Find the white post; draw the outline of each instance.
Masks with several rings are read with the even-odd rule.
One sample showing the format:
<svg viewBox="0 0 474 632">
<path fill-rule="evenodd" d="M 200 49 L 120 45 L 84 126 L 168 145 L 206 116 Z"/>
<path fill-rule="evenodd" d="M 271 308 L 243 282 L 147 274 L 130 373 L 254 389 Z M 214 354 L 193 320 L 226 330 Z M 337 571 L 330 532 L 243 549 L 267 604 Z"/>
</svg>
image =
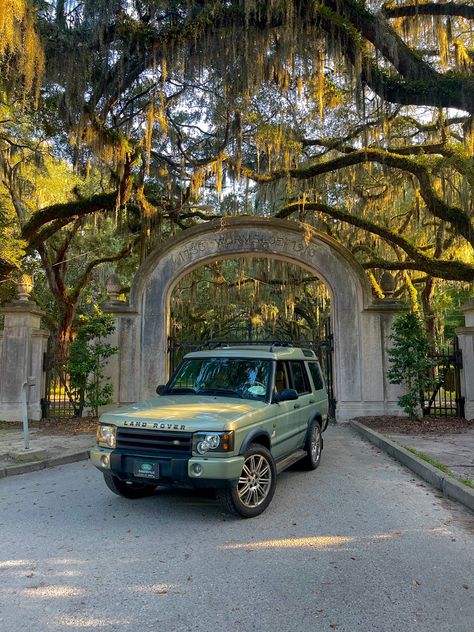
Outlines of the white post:
<svg viewBox="0 0 474 632">
<path fill-rule="evenodd" d="M 472 299 L 459 310 L 464 314 L 465 322 L 465 326 L 455 330 L 459 340 L 459 347 L 462 353 L 461 388 L 462 394 L 465 399 L 465 417 L 468 419 L 474 419 L 474 299 Z"/>
</svg>

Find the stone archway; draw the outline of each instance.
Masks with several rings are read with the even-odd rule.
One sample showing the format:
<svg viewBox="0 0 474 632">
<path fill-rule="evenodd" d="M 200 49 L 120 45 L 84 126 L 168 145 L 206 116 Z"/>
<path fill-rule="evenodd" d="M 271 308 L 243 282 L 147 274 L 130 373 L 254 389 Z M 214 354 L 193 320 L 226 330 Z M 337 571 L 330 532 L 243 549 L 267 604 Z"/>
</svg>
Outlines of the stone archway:
<svg viewBox="0 0 474 632">
<path fill-rule="evenodd" d="M 314 231 L 309 233 L 298 224 L 290 221 L 248 217 L 238 217 L 207 223 L 188 230 L 161 245 L 149 255 L 137 274 L 132 287 L 129 305 L 115 303 L 107 308 L 117 316 L 115 340 L 120 352 L 110 369 L 117 403 L 127 403 L 154 396 L 157 385 L 166 381 L 170 294 L 180 278 L 194 269 L 214 260 L 245 255 L 267 256 L 297 264 L 307 269 L 325 282 L 330 291 L 335 349 L 335 385 L 337 404 L 337 418 L 343 420 L 359 415 L 397 413 L 398 391 L 385 380 L 387 336 L 398 305 L 392 301 L 374 300 L 364 271 L 348 250 L 327 235 Z"/>
</svg>

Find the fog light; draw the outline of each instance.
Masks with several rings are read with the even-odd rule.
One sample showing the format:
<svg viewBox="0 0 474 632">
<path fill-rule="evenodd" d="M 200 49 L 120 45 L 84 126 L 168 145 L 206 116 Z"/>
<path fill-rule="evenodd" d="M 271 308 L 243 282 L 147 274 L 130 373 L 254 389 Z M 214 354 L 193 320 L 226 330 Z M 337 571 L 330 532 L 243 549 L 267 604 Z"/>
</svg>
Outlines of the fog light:
<svg viewBox="0 0 474 632">
<path fill-rule="evenodd" d="M 110 460 L 109 455 L 107 455 L 105 454 L 101 456 L 101 465 L 104 467 L 109 467 L 109 464 Z"/>
<path fill-rule="evenodd" d="M 192 470 L 195 475 L 198 476 L 202 473 L 202 467 L 200 464 L 196 463 L 195 463 L 193 464 L 192 465 Z"/>
</svg>

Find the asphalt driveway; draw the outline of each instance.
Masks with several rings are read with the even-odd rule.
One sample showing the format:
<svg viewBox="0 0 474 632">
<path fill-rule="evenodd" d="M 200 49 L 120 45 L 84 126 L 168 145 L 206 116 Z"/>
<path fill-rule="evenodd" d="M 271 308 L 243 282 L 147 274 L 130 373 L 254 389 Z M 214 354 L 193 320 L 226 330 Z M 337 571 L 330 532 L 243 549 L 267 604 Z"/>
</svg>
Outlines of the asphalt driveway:
<svg viewBox="0 0 474 632">
<path fill-rule="evenodd" d="M 327 432 L 321 467 L 315 472 L 287 471 L 280 476 L 275 497 L 268 510 L 257 519 L 243 520 L 225 516 L 211 494 L 160 490 L 153 497 L 132 502 L 113 495 L 105 486 L 99 473 L 85 462 L 0 480 L 0 630 L 37 632 L 65 630 L 118 631 L 258 631 L 262 632 L 373 631 L 474 632 L 474 515 L 444 499 L 402 467 L 355 435 L 348 427 L 334 427 Z"/>
</svg>

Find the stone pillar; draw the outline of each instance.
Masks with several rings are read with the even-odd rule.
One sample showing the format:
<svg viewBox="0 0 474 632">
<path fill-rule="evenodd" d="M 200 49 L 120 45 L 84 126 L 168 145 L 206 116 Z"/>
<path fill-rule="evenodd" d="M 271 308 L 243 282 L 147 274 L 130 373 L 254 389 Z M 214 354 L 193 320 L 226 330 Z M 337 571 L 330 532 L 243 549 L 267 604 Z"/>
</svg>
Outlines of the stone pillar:
<svg viewBox="0 0 474 632">
<path fill-rule="evenodd" d="M 136 402 L 139 398 L 139 382 L 140 368 L 139 364 L 140 350 L 139 329 L 136 311 L 130 308 L 128 303 L 119 299 L 120 280 L 113 274 L 107 283 L 108 300 L 102 307 L 103 312 L 112 316 L 115 324 L 115 332 L 107 339 L 108 343 L 118 348 L 118 352 L 109 359 L 103 374 L 108 378 L 113 387 L 113 404 L 105 408 L 112 408 L 118 405 Z"/>
<path fill-rule="evenodd" d="M 465 322 L 465 326 L 455 330 L 459 340 L 459 346 L 462 353 L 461 387 L 462 395 L 465 399 L 465 417 L 468 419 L 474 419 L 474 299 L 472 299 L 459 310 L 464 314 Z"/>
<path fill-rule="evenodd" d="M 36 385 L 28 389 L 28 415 L 31 420 L 41 420 L 41 400 L 44 390 L 44 381 L 43 360 L 49 334 L 40 328 L 40 323 L 43 312 L 28 297 L 29 292 L 25 291 L 25 287 L 20 285 L 19 299 L 3 306 L 0 311 L 4 316 L 4 327 L 1 338 L 0 357 L 0 420 L 9 421 L 22 421 L 21 394 L 23 385 L 31 377 Z"/>
<path fill-rule="evenodd" d="M 391 333 L 394 319 L 404 310 L 399 302 L 389 297 L 384 299 L 375 299 L 372 304 L 363 311 L 362 316 L 361 336 L 363 341 L 362 348 L 362 368 L 363 402 L 361 415 L 365 416 L 376 415 L 400 415 L 404 414 L 398 405 L 398 399 L 402 393 L 401 387 L 390 383 L 387 377 L 387 372 L 390 366 L 388 352 L 390 345 L 389 337 Z"/>
</svg>

